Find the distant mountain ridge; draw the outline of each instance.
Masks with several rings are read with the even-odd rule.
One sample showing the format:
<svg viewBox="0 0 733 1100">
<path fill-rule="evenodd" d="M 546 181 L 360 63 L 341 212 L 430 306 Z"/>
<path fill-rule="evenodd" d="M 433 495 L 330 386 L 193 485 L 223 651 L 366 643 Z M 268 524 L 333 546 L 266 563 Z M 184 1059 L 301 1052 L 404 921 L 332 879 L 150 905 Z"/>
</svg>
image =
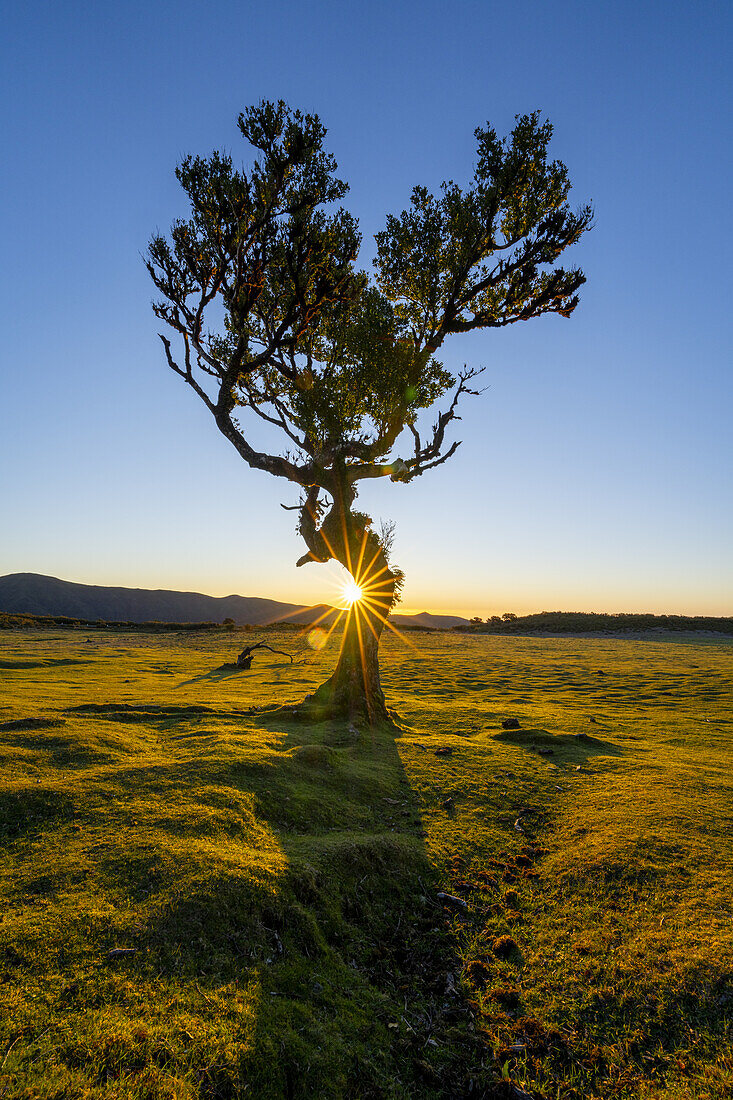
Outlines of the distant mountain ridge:
<svg viewBox="0 0 733 1100">
<path fill-rule="evenodd" d="M 199 593 L 87 585 L 33 573 L 19 573 L 0 577 L 0 610 L 8 612 L 23 612 L 42 615 L 57 615 L 109 621 L 220 622 L 229 616 L 237 623 L 250 623 L 261 625 L 303 610 L 302 606 L 261 598 L 235 595 L 215 597 Z"/>
<path fill-rule="evenodd" d="M 237 624 L 263 625 L 283 620 L 301 624 L 310 622 L 333 610 L 326 605 L 311 607 L 286 603 L 265 598 L 234 595 L 215 597 L 200 593 L 88 585 L 34 573 L 17 573 L 0 577 L 0 612 L 77 618 L 110 622 L 220 622 L 229 617 Z M 422 626 L 443 629 L 465 624 L 467 620 L 454 616 L 433 615 L 425 612 L 413 616 L 393 615 L 390 619 L 398 626 Z"/>
</svg>

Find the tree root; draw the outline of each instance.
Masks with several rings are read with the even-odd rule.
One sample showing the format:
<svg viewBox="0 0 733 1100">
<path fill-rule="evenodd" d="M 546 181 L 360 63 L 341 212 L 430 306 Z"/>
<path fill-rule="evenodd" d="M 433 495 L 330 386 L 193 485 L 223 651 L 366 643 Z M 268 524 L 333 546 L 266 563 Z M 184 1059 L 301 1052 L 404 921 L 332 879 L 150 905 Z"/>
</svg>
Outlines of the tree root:
<svg viewBox="0 0 733 1100">
<path fill-rule="evenodd" d="M 386 707 L 370 717 L 365 710 L 356 710 L 345 705 L 317 698 L 317 693 L 307 696 L 300 703 L 277 705 L 271 704 L 250 708 L 242 713 L 248 716 L 289 720 L 305 724 L 317 724 L 325 722 L 338 722 L 351 724 L 358 728 L 374 728 L 382 726 L 401 733 L 412 732 L 411 728 L 405 724 L 400 715 L 392 709 Z"/>
</svg>

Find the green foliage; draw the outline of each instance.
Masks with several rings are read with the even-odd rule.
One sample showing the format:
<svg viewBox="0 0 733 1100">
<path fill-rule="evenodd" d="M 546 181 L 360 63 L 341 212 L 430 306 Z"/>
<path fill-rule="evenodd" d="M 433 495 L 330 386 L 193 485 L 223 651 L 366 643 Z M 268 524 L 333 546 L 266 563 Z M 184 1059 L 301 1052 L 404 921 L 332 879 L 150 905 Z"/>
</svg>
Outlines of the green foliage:
<svg viewBox="0 0 733 1100">
<path fill-rule="evenodd" d="M 313 336 L 311 365 L 295 383 L 271 371 L 242 382 L 238 399 L 242 405 L 266 405 L 268 397 L 276 396 L 295 428 L 321 461 L 330 461 L 340 453 L 354 459 L 374 460 L 386 457 L 396 436 L 406 424 L 414 423 L 419 411 L 430 406 L 456 381 L 436 359 L 421 354 L 399 329 L 392 304 L 374 288 L 367 288 L 357 301 L 324 319 L 322 330 Z"/>
<path fill-rule="evenodd" d="M 342 209 L 328 215 L 318 208 L 340 200 L 349 188 L 335 176 L 336 162 L 322 147 L 325 130 L 316 116 L 292 112 L 282 102 L 251 107 L 238 118 L 241 134 L 259 154 L 249 173 L 234 168 L 231 156 L 215 151 L 210 158 L 186 157 L 175 173 L 191 204 L 192 217 L 173 223 L 170 242 L 158 234 L 150 242 L 148 269 L 163 297 L 155 306 L 156 315 L 180 332 L 187 333 L 210 367 L 214 363 L 246 369 L 252 358 L 252 344 L 268 348 L 276 331 L 293 352 L 301 339 L 334 296 L 347 299 L 357 291 L 362 281 L 352 268 L 360 240 L 355 221 Z M 203 330 L 204 309 L 218 297 L 225 310 L 225 331 L 217 336 Z"/>
<path fill-rule="evenodd" d="M 584 276 L 550 266 L 590 226 L 590 208 L 571 214 L 566 201 L 570 185 L 564 164 L 546 159 L 552 128 L 535 114 L 519 119 L 510 138 L 502 143 L 490 127 L 477 130 L 478 163 L 469 189 L 446 182 L 438 200 L 424 187 L 414 188 L 410 210 L 388 218 L 386 229 L 377 235 L 376 286 L 355 266 L 361 241 L 356 220 L 337 204 L 348 188 L 336 175 L 336 161 L 322 147 L 326 131 L 317 117 L 265 101 L 240 115 L 240 131 L 257 155 L 249 171 L 236 169 L 230 156 L 215 151 L 210 158 L 186 157 L 176 174 L 191 204 L 191 218 L 174 223 L 169 238 L 157 234 L 150 243 L 147 268 L 162 297 L 153 307 L 157 316 L 182 337 L 183 363 L 174 360 L 168 339 L 162 335 L 170 367 L 184 378 L 214 414 L 218 426 L 249 464 L 307 487 L 316 486 L 347 502 L 354 483 L 364 477 L 390 476 L 403 482 L 446 460 L 456 449 L 445 442 L 445 431 L 474 371 L 465 371 L 450 408 L 440 415 L 427 444 L 416 434 L 417 417 L 456 383 L 434 354 L 447 335 L 478 327 L 493 327 L 549 312 L 571 314 Z M 288 450 L 278 456 L 260 454 L 247 442 L 243 414 L 254 414 L 285 434 Z M 410 457 L 390 456 L 405 428 L 413 432 Z M 223 317 L 223 326 L 206 328 L 210 316 Z"/>
<path fill-rule="evenodd" d="M 396 306 L 398 315 L 408 330 L 429 347 L 438 347 L 447 333 L 501 326 L 551 311 L 568 316 L 578 303 L 577 291 L 585 280 L 581 271 L 547 268 L 590 227 L 592 212 L 587 206 L 573 214 L 567 203 L 570 184 L 565 164 L 546 159 L 553 127 L 536 113 L 519 117 L 510 137 L 501 142 L 490 125 L 477 129 L 478 159 L 471 187 L 465 190 L 452 181 L 443 183 L 437 198 L 423 185 L 414 188 L 409 209 L 387 219 L 387 228 L 377 235 L 378 254 L 375 262 L 379 285 Z"/>
<path fill-rule="evenodd" d="M 648 613 L 540 612 L 522 616 L 507 612 L 501 617 L 493 615 L 483 623 L 473 620 L 466 626 L 456 626 L 454 630 L 484 633 L 499 632 L 504 633 L 525 633 L 530 632 L 580 634 L 592 632 L 616 633 L 623 632 L 689 632 L 702 631 L 733 635 L 733 617 L 657 615 Z"/>
</svg>

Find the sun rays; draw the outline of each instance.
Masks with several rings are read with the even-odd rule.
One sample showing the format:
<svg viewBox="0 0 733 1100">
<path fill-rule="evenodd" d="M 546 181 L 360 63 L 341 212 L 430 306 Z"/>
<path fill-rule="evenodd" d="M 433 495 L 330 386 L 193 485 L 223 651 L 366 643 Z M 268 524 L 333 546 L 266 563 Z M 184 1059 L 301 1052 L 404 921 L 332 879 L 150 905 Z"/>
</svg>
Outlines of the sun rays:
<svg viewBox="0 0 733 1100">
<path fill-rule="evenodd" d="M 365 626 L 377 642 L 384 626 L 410 647 L 415 648 L 412 642 L 408 639 L 389 621 L 388 616 L 391 609 L 394 591 L 394 575 L 389 568 L 381 544 L 368 556 L 369 533 L 366 529 L 362 534 L 357 561 L 352 560 L 350 542 L 344 529 L 344 543 L 346 550 L 347 565 L 351 578 L 342 587 L 342 598 L 346 605 L 340 612 L 338 622 L 344 613 L 353 618 L 357 633 L 362 666 L 366 679 L 366 659 L 364 650 Z M 329 550 L 333 555 L 333 548 L 327 544 Z M 342 640 L 342 651 L 347 631 Z"/>
<path fill-rule="evenodd" d="M 303 626 L 307 644 L 316 654 L 324 649 L 337 629 L 341 627 L 338 660 L 334 672 L 311 697 L 314 708 L 323 713 L 367 713 L 369 724 L 388 719 L 389 714 L 380 683 L 378 649 L 382 632 L 387 629 L 415 652 L 418 648 L 388 620 L 393 604 L 396 584 L 400 583 L 401 574 L 390 569 L 384 546 L 369 528 L 362 531 L 358 542 L 344 530 L 343 546 L 333 547 L 322 529 L 320 533 L 332 559 L 346 569 L 348 576 L 332 567 L 328 569 L 338 592 L 328 604 L 313 605 L 312 610 L 317 615 Z M 302 608 L 292 614 L 302 615 Z"/>
<path fill-rule="evenodd" d="M 354 637 L 366 687 L 369 678 L 367 648 L 372 649 L 376 657 L 376 646 L 385 628 L 401 640 L 403 644 L 415 650 L 414 643 L 393 625 L 388 618 L 394 594 L 394 576 L 386 560 L 383 547 L 370 537 L 370 532 L 366 529 L 362 535 L 355 560 L 349 538 L 344 530 L 345 566 L 350 575 L 346 578 L 333 569 L 329 570 L 334 579 L 338 591 L 331 604 L 306 626 L 308 644 L 317 651 L 322 650 L 339 627 L 343 627 L 339 656 L 340 661 L 349 635 Z M 340 560 L 322 530 L 323 537 L 333 560 Z"/>
</svg>

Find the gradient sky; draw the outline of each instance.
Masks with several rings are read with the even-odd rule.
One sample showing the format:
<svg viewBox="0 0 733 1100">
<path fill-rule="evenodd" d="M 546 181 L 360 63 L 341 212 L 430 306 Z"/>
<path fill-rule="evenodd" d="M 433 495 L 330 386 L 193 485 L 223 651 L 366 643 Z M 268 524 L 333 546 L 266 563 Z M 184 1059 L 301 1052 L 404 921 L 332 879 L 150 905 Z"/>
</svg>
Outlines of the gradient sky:
<svg viewBox="0 0 733 1100">
<path fill-rule="evenodd" d="M 306 603 L 333 598 L 333 566 L 294 568 L 303 548 L 281 503 L 295 503 L 296 489 L 245 466 L 187 387 L 165 367 L 141 255 L 152 232 L 186 211 L 173 169 L 183 155 L 228 147 L 238 161 L 247 155 L 235 124 L 238 111 L 266 96 L 320 114 L 350 192 L 345 203 L 360 220 L 368 258 L 386 213 L 403 209 L 413 184 L 471 177 L 475 128 L 488 120 L 505 134 L 518 114 L 540 108 L 556 127 L 552 152 L 569 166 L 574 204 L 593 201 L 597 224 L 567 259 L 584 267 L 588 280 L 573 318 L 548 317 L 496 331 L 453 337 L 440 351 L 448 366 L 485 365 L 487 392 L 465 405 L 457 436 L 465 441 L 452 461 L 409 485 L 369 484 L 359 502 L 371 515 L 396 520 L 395 560 L 407 573 L 403 609 L 479 614 L 561 609 L 733 614 L 731 299 L 731 66 L 733 10 L 729 2 L 438 2 L 431 0 L 273 2 L 31 3 L 6 9 L 0 69 L 3 84 L 0 306 L 4 334 L 0 380 L 0 573 L 33 571 L 89 583 L 260 595 Z"/>
</svg>

